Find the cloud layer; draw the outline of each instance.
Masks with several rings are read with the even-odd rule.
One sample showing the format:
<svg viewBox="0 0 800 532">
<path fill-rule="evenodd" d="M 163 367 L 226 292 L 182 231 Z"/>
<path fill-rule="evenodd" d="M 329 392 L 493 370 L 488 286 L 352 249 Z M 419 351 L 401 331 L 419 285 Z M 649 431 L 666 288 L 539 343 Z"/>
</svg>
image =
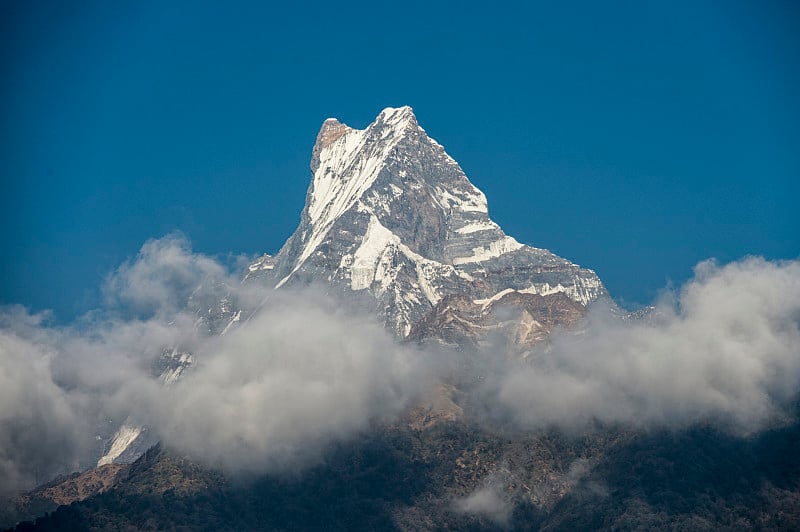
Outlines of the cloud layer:
<svg viewBox="0 0 800 532">
<path fill-rule="evenodd" d="M 170 445 L 229 472 L 271 472 L 301 467 L 317 461 L 332 442 L 348 440 L 376 423 L 395 419 L 443 374 L 440 353 L 421 352 L 399 345 L 369 317 L 350 314 L 315 290 L 271 292 L 240 283 L 240 278 L 212 258 L 192 252 L 186 239 L 174 236 L 146 243 L 137 257 L 109 276 L 106 287 L 107 306 L 70 327 L 48 327 L 46 315 L 31 315 L 17 306 L 0 311 L 0 485 L 12 490 L 48 480 L 56 473 L 73 470 L 98 457 L 98 422 L 130 418 L 147 426 Z M 655 427 L 682 428 L 703 421 L 740 433 L 754 432 L 780 419 L 800 389 L 800 263 L 747 259 L 723 266 L 708 262 L 698 265 L 695 278 L 677 293 L 662 300 L 648 322 L 623 321 L 600 309 L 591 312 L 580 334 L 558 333 L 546 349 L 525 361 L 483 352 L 483 385 L 473 400 L 483 407 L 470 415 L 509 420 L 522 431 L 554 426 L 570 430 L 597 421 L 640 428 Z M 186 300 L 220 293 L 220 286 L 231 299 L 262 310 L 225 335 L 207 336 L 197 325 L 197 315 L 185 311 Z M 153 376 L 153 364 L 167 346 L 192 352 L 197 365 L 173 386 L 163 386 Z M 465 511 L 480 511 L 489 496 L 481 492 L 463 502 Z"/>
<path fill-rule="evenodd" d="M 198 367 L 159 398 L 167 404 L 152 404 L 147 421 L 159 429 L 169 443 L 213 464 L 232 470 L 281 470 L 316 460 L 328 442 L 345 439 L 365 429 L 371 422 L 387 419 L 399 413 L 414 395 L 425 380 L 413 352 L 403 349 L 373 322 L 341 312 L 329 301 L 309 292 L 276 294 L 266 309 L 231 335 L 213 339 L 197 350 Z"/>
<path fill-rule="evenodd" d="M 347 313 L 315 289 L 271 293 L 261 311 L 224 335 L 204 336 L 195 315 L 184 311 L 174 302 L 205 297 L 197 292 L 209 288 L 215 294 L 224 286 L 226 296 L 254 308 L 264 302 L 265 292 L 257 287 L 245 286 L 211 258 L 193 253 L 184 238 L 172 236 L 145 244 L 137 257 L 109 276 L 106 288 L 108 308 L 94 313 L 72 328 L 47 327 L 45 315 L 31 316 L 19 307 L 3 309 L 0 321 L 0 487 L 28 487 L 97 459 L 97 426 L 110 418 L 146 425 L 164 441 L 198 459 L 231 472 L 288 470 L 314 463 L 330 443 L 350 437 L 399 413 L 433 377 L 424 372 L 419 353 L 399 345 L 371 318 Z M 175 346 L 192 353 L 197 364 L 172 386 L 163 386 L 153 375 L 153 366 L 165 349 Z"/>
<path fill-rule="evenodd" d="M 656 426 L 678 428 L 701 422 L 711 422 L 736 432 L 749 433 L 775 421 L 800 390 L 800 262 L 772 263 L 753 257 L 721 267 L 710 261 L 697 265 L 695 277 L 677 294 L 662 300 L 656 307 L 650 321 L 622 322 L 600 308 L 590 314 L 582 334 L 557 334 L 550 349 L 533 364 L 512 370 L 495 382 L 494 399 L 497 405 L 507 409 L 521 427 L 532 428 L 550 425 L 579 428 L 592 420 L 642 427 Z"/>
</svg>

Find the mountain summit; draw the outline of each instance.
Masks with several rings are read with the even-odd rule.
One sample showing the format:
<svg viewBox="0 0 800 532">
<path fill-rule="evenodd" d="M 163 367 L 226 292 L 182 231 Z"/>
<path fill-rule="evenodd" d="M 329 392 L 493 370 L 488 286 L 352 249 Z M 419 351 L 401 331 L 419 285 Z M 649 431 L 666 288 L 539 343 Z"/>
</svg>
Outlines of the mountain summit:
<svg viewBox="0 0 800 532">
<path fill-rule="evenodd" d="M 597 275 L 545 250 L 523 245 L 507 234 L 490 218 L 485 195 L 471 183 L 456 161 L 420 127 L 411 107 L 385 108 L 364 131 L 351 128 L 333 118 L 324 121 L 312 152 L 311 169 L 313 175 L 298 227 L 274 259 L 266 255 L 250 266 L 249 279 L 260 278 L 276 287 L 324 281 L 343 293 L 361 297 L 370 296 L 379 315 L 398 336 L 407 337 L 414 326 L 447 295 L 462 294 L 476 301 L 490 300 L 512 292 L 543 295 L 562 293 L 584 307 L 606 292 Z"/>
</svg>

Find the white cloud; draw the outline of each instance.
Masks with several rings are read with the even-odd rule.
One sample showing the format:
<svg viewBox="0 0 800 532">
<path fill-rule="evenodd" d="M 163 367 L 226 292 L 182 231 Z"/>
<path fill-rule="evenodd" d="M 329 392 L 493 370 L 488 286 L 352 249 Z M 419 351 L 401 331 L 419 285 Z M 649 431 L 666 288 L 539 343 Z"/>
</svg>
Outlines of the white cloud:
<svg viewBox="0 0 800 532">
<path fill-rule="evenodd" d="M 454 506 L 457 512 L 480 516 L 488 519 L 498 525 L 506 525 L 511 517 L 513 510 L 513 505 L 510 499 L 504 496 L 499 486 L 489 483 L 487 483 L 474 491 L 469 495 L 454 502 Z"/>
<path fill-rule="evenodd" d="M 152 404 L 150 421 L 169 443 L 206 461 L 234 471 L 288 469 L 316 460 L 329 442 L 345 439 L 367 428 L 370 422 L 385 419 L 399 413 L 424 381 L 413 353 L 400 347 L 376 324 L 345 313 L 312 292 L 277 294 L 258 316 L 229 335 L 211 340 L 197 350 L 198 367 L 160 398 L 165 404 Z"/>
<path fill-rule="evenodd" d="M 134 260 L 123 264 L 107 278 L 104 288 L 106 303 L 111 307 L 119 307 L 147 316 L 175 313 L 184 308 L 189 297 L 203 282 L 228 280 L 230 274 L 219 262 L 205 255 L 191 252 L 189 241 L 182 234 L 176 233 L 160 239 L 151 239 L 144 244 Z"/>
<path fill-rule="evenodd" d="M 224 287 L 225 293 L 254 309 L 265 299 L 265 291 L 239 282 L 239 278 L 211 258 L 192 253 L 187 240 L 173 236 L 146 243 L 137 257 L 110 276 L 106 288 L 109 307 L 70 327 L 50 327 L 42 315 L 31 316 L 17 307 L 0 310 L 0 486 L 23 488 L 86 463 L 93 450 L 96 423 L 101 419 L 133 416 L 177 449 L 232 472 L 260 472 L 302 467 L 319 459 L 329 444 L 356 436 L 374 423 L 393 418 L 447 370 L 436 353 L 418 353 L 395 342 L 369 317 L 351 315 L 314 290 L 272 292 L 260 312 L 223 336 L 206 336 L 196 329 L 196 317 L 180 308 L 199 287 Z M 533 363 L 515 364 L 493 352 L 477 354 L 485 360 L 474 367 L 489 368 L 480 397 L 488 411 L 525 429 L 545 427 L 579 428 L 594 420 L 637 427 L 683 427 L 706 421 L 742 433 L 759 430 L 778 418 L 800 390 L 800 262 L 775 263 L 753 258 L 720 267 L 708 262 L 698 266 L 697 275 L 672 301 L 659 304 L 657 318 L 647 323 L 624 323 L 600 311 L 592 312 L 581 335 L 561 333 Z M 166 346 L 192 351 L 198 364 L 175 385 L 164 388 L 151 375 L 152 364 Z M 502 518 L 502 499 L 480 490 L 460 503 L 464 511 Z"/>
<path fill-rule="evenodd" d="M 600 309 L 590 314 L 585 331 L 579 335 L 563 334 L 555 336 L 551 351 L 524 369 L 515 368 L 495 382 L 494 399 L 512 414 L 516 422 L 527 428 L 547 426 L 580 427 L 592 420 L 642 427 L 655 426 L 680 428 L 699 422 L 712 422 L 741 434 L 761 429 L 785 413 L 785 408 L 800 390 L 800 262 L 773 263 L 755 257 L 721 267 L 709 261 L 699 264 L 694 278 L 679 293 L 676 300 L 659 303 L 652 322 L 621 322 Z"/>
<path fill-rule="evenodd" d="M 53 380 L 49 365 L 53 353 L 48 348 L 2 330 L 0 334 L 0 495 L 7 489 L 48 480 L 63 469 L 76 467 L 75 457 L 80 454 L 80 432 L 89 429 L 79 415 L 77 406 L 68 393 Z"/>
<path fill-rule="evenodd" d="M 394 417 L 430 378 L 421 371 L 415 351 L 400 346 L 369 317 L 350 315 L 316 290 L 274 293 L 260 313 L 223 336 L 204 336 L 195 326 L 197 317 L 180 310 L 175 299 L 197 297 L 197 286 L 225 285 L 230 296 L 253 307 L 265 297 L 262 289 L 242 285 L 211 258 L 192 254 L 186 240 L 170 237 L 146 243 L 136 260 L 123 266 L 109 278 L 107 289 L 112 312 L 95 313 L 75 327 L 53 328 L 18 308 L 7 309 L 0 316 L 0 378 L 9 380 L 0 392 L 0 485 L 18 487 L 53 477 L 54 473 L 74 470 L 90 456 L 97 422 L 108 417 L 120 420 L 130 416 L 149 427 L 167 443 L 201 460 L 232 472 L 271 471 L 302 467 L 318 459 L 327 444 L 352 437 L 373 423 Z M 192 352 L 197 363 L 175 386 L 163 387 L 151 374 L 152 364 L 168 346 Z"/>
</svg>

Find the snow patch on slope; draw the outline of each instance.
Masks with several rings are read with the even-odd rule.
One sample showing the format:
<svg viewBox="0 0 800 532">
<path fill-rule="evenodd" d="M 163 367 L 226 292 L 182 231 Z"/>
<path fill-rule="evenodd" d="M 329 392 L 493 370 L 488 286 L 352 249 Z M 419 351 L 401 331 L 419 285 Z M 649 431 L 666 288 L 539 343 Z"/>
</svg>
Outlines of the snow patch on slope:
<svg viewBox="0 0 800 532">
<path fill-rule="evenodd" d="M 474 303 L 485 307 L 510 293 L 515 293 L 532 294 L 545 296 L 557 293 L 562 293 L 585 306 L 592 302 L 597 297 L 597 293 L 603 288 L 599 279 L 576 277 L 574 285 L 565 286 L 560 283 L 553 285 L 546 282 L 532 284 L 527 288 L 516 290 L 509 288 L 503 290 L 495 294 L 488 298 L 472 300 Z"/>
<path fill-rule="evenodd" d="M 143 431 L 143 427 L 139 426 L 133 426 L 126 423 L 121 426 L 114 435 L 111 446 L 106 454 L 97 461 L 97 467 L 112 463 L 140 436 Z"/>
<path fill-rule="evenodd" d="M 485 194 L 473 186 L 473 191 L 456 190 L 454 194 L 440 187 L 435 188 L 436 193 L 435 198 L 441 207 L 447 210 L 455 209 L 464 212 L 475 212 L 488 214 L 488 206 Z"/>
<path fill-rule="evenodd" d="M 560 283 L 553 286 L 546 282 L 542 283 L 534 283 L 529 287 L 518 291 L 524 293 L 543 295 L 547 295 L 562 292 L 572 299 L 586 306 L 595 299 L 602 286 L 598 278 L 586 278 L 576 277 L 574 285 L 565 286 Z"/>
<path fill-rule="evenodd" d="M 473 300 L 474 303 L 480 305 L 484 308 L 494 302 L 499 300 L 507 294 L 517 292 L 517 290 L 507 288 L 488 298 L 482 299 Z"/>
<path fill-rule="evenodd" d="M 258 259 L 249 266 L 247 271 L 252 272 L 265 270 L 267 271 L 273 269 L 275 265 L 273 257 L 267 254 L 264 254 Z"/>
<path fill-rule="evenodd" d="M 376 278 L 377 265 L 386 248 L 392 244 L 400 244 L 400 239 L 380 223 L 375 216 L 370 216 L 368 228 L 359 248 L 355 252 L 350 270 L 351 276 L 351 289 L 356 290 L 362 290 L 370 287 Z"/>
<path fill-rule="evenodd" d="M 457 257 L 453 259 L 453 264 L 458 265 L 462 264 L 483 262 L 500 256 L 507 253 L 516 251 L 524 246 L 510 236 L 507 236 L 497 241 L 490 243 L 488 247 L 477 247 L 472 249 L 473 254 L 466 257 Z"/>
<path fill-rule="evenodd" d="M 395 251 L 399 251 L 414 264 L 417 277 L 416 286 L 433 306 L 443 297 L 434 285 L 434 280 L 455 275 L 472 278 L 465 274 L 461 274 L 451 266 L 426 258 L 411 250 L 407 245 L 403 244 L 400 238 L 381 224 L 375 215 L 371 214 L 365 236 L 352 258 L 343 259 L 340 266 L 350 269 L 351 289 L 356 290 L 369 289 L 376 281 L 380 285 L 375 294 L 379 296 L 393 283 L 398 270 L 392 267 L 392 256 Z"/>
<path fill-rule="evenodd" d="M 335 140 L 321 149 L 319 156 L 319 165 L 313 177 L 310 200 L 307 213 L 310 219 L 310 234 L 304 238 L 305 244 L 291 273 L 282 279 L 275 287 L 279 288 L 288 280 L 320 245 L 337 219 L 354 205 L 372 185 L 385 164 L 390 153 L 401 139 L 406 128 L 412 123 L 413 115 L 407 106 L 397 109 L 388 108 L 381 112 L 377 121 L 365 130 L 349 129 Z M 372 130 L 377 127 L 382 127 L 381 138 L 385 142 L 369 143 L 373 139 Z"/>
<path fill-rule="evenodd" d="M 499 226 L 491 220 L 472 222 L 460 228 L 455 230 L 456 233 L 461 234 L 471 234 L 477 232 L 489 230 L 498 230 Z"/>
</svg>

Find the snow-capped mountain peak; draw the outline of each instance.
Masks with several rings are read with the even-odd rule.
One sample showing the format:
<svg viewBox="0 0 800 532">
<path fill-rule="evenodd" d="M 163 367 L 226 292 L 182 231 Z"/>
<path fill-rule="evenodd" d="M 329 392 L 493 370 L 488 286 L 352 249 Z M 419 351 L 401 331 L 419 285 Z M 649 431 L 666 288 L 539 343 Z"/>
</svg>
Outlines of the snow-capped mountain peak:
<svg viewBox="0 0 800 532">
<path fill-rule="evenodd" d="M 322 124 L 312 154 L 312 176 L 299 226 L 274 259 L 274 266 L 267 276 L 277 289 L 289 283 L 327 282 L 359 298 L 369 293 L 387 324 L 401 336 L 406 336 L 414 324 L 444 296 L 459 293 L 481 300 L 508 289 L 534 293 L 562 292 L 585 306 L 605 291 L 596 275 L 546 251 L 521 244 L 491 220 L 485 195 L 471 183 L 454 159 L 420 127 L 411 107 L 385 108 L 367 128 L 358 131 L 331 117 Z"/>
<path fill-rule="evenodd" d="M 416 120 L 410 107 L 388 108 L 381 112 L 377 120 L 365 130 L 355 130 L 334 119 L 328 119 L 322 125 L 313 151 L 312 164 L 313 177 L 302 218 L 308 221 L 308 230 L 303 234 L 304 246 L 290 273 L 278 282 L 281 286 L 297 270 L 322 243 L 336 220 L 355 205 L 356 203 L 373 184 L 384 167 L 392 151 L 408 130 L 417 127 Z"/>
<path fill-rule="evenodd" d="M 412 127 L 418 127 L 417 120 L 412 108 L 409 106 L 404 106 L 397 108 L 387 107 L 381 111 L 374 123 L 381 124 L 385 128 L 389 128 L 395 131 L 402 131 L 407 128 Z"/>
</svg>

